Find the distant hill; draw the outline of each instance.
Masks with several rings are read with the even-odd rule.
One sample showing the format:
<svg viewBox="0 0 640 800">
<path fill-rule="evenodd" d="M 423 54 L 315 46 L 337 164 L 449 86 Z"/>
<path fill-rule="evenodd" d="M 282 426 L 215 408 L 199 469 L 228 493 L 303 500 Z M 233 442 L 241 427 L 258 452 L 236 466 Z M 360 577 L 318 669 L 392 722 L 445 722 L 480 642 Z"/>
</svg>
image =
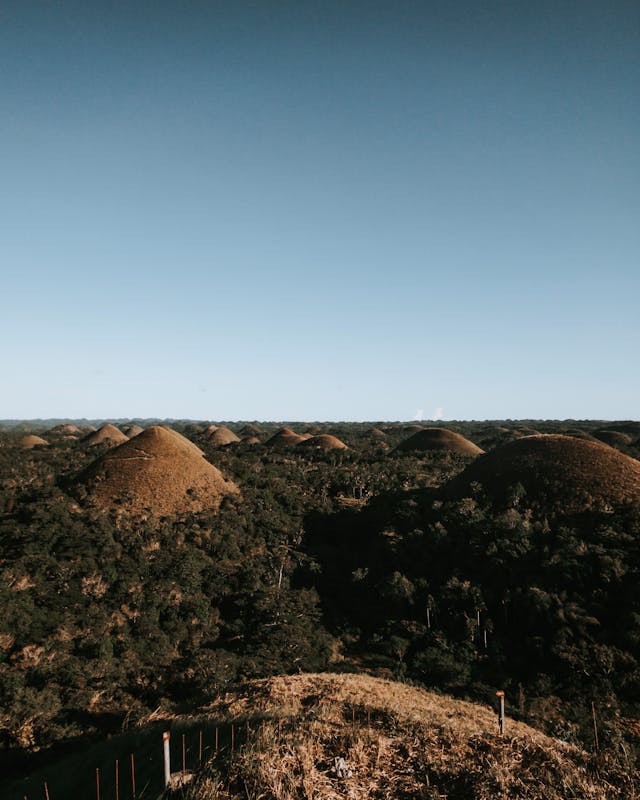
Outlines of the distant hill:
<svg viewBox="0 0 640 800">
<path fill-rule="evenodd" d="M 395 448 L 397 452 L 425 451 L 436 450 L 447 450 L 464 455 L 478 455 L 484 452 L 483 450 L 460 434 L 445 428 L 421 428 L 408 438 L 403 441 Z"/>
<path fill-rule="evenodd" d="M 215 426 L 210 426 L 207 433 L 205 434 L 207 439 L 210 444 L 217 447 L 226 446 L 230 444 L 239 442 L 240 438 L 228 428 L 224 426 L 217 427 Z M 214 427 L 214 431 L 210 429 Z"/>
<path fill-rule="evenodd" d="M 328 450 L 343 450 L 348 449 L 347 445 L 335 436 L 328 434 L 317 434 L 319 435 L 314 435 L 298 444 L 298 447 L 302 448 Z"/>
<path fill-rule="evenodd" d="M 85 437 L 83 441 L 85 445 L 90 447 L 108 443 L 111 447 L 128 441 L 128 436 L 113 425 L 108 423 Z"/>
<path fill-rule="evenodd" d="M 23 449 L 32 449 L 38 446 L 46 446 L 49 444 L 44 438 L 34 435 L 25 435 L 18 440 L 18 445 Z"/>
<path fill-rule="evenodd" d="M 266 447 L 283 448 L 292 447 L 309 438 L 309 435 L 299 434 L 287 427 L 283 427 L 265 442 Z"/>
</svg>

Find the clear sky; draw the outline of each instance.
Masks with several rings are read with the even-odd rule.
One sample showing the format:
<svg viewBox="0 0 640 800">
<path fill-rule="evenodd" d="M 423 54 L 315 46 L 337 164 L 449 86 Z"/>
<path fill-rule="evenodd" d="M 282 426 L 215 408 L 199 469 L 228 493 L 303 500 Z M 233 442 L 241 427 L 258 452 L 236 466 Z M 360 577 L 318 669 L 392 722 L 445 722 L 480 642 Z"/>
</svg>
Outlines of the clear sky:
<svg viewBox="0 0 640 800">
<path fill-rule="evenodd" d="M 435 1 L 321 0 L 199 1 L 14 0 L 0 3 L 0 417 L 141 417 L 333 420 L 539 418 L 640 418 L 640 10 L 637 0 Z"/>
</svg>

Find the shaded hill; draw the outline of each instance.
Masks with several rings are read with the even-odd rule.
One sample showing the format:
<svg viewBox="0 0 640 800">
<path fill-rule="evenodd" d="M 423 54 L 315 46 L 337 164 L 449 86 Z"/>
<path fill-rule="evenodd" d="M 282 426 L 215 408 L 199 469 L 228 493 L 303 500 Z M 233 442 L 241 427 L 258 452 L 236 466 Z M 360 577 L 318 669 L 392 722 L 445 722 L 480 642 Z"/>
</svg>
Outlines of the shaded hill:
<svg viewBox="0 0 640 800">
<path fill-rule="evenodd" d="M 239 434 L 242 437 L 251 437 L 255 436 L 257 437 L 261 435 L 263 431 L 260 427 L 256 425 L 251 423 L 247 423 L 240 429 Z"/>
<path fill-rule="evenodd" d="M 592 436 L 600 441 L 613 447 L 626 447 L 632 444 L 633 440 L 633 436 L 627 433 L 613 429 L 599 429 L 594 431 L 593 432 Z"/>
<path fill-rule="evenodd" d="M 83 439 L 84 444 L 89 447 L 96 446 L 107 442 L 111 447 L 128 441 L 127 435 L 111 424 L 107 423 L 95 432 L 91 433 Z"/>
<path fill-rule="evenodd" d="M 498 447 L 472 463 L 445 488 L 450 496 L 464 496 L 472 493 L 472 484 L 479 482 L 492 499 L 503 502 L 518 483 L 525 489 L 527 499 L 547 505 L 556 505 L 569 512 L 620 505 L 625 503 L 640 504 L 640 462 L 602 443 L 559 434 L 547 434 L 526 437 Z"/>
<path fill-rule="evenodd" d="M 125 514 L 140 514 L 150 516 L 163 516 L 218 508 L 225 495 L 238 493 L 237 487 L 231 481 L 226 481 L 218 469 L 205 460 L 201 450 L 184 437 L 173 430 L 158 426 L 153 426 L 105 454 L 78 475 L 76 483 L 85 487 L 88 500 L 97 507 L 121 510 Z"/>
<path fill-rule="evenodd" d="M 461 435 L 445 428 L 423 428 L 399 444 L 394 450 L 398 452 L 441 450 L 446 450 L 466 455 L 478 455 L 485 452 L 472 442 Z"/>
<path fill-rule="evenodd" d="M 311 449 L 315 448 L 325 450 L 332 450 L 339 449 L 341 450 L 348 449 L 347 445 L 335 436 L 328 434 L 318 434 L 311 437 L 300 442 L 298 447 Z"/>
<path fill-rule="evenodd" d="M 144 429 L 140 426 L 136 424 L 130 424 L 132 425 L 127 425 L 122 428 L 122 430 L 126 435 L 130 439 L 139 434 L 143 432 Z"/>
</svg>

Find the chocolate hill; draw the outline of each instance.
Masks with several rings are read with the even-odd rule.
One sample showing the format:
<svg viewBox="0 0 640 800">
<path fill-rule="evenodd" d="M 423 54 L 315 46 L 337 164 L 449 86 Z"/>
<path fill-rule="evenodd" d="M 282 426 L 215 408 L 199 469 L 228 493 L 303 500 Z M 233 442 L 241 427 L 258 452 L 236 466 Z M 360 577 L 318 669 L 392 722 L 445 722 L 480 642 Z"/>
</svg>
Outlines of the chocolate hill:
<svg viewBox="0 0 640 800">
<path fill-rule="evenodd" d="M 73 424 L 67 423 L 62 423 L 55 426 L 49 430 L 49 433 L 60 434 L 77 434 L 82 432 L 80 428 Z"/>
<path fill-rule="evenodd" d="M 299 443 L 298 447 L 311 449 L 315 448 L 325 450 L 348 449 L 347 445 L 335 436 L 328 434 L 321 434 L 310 437 Z"/>
<path fill-rule="evenodd" d="M 225 496 L 238 493 L 237 487 L 231 481 L 226 481 L 218 469 L 205 460 L 201 450 L 177 432 L 160 426 L 153 426 L 100 457 L 77 477 L 77 482 L 86 488 L 88 499 L 95 506 L 106 509 L 119 509 L 127 514 L 157 517 L 212 509 L 216 510 Z"/>
<path fill-rule="evenodd" d="M 394 450 L 401 452 L 442 450 L 473 456 L 481 454 L 485 452 L 472 442 L 461 435 L 446 428 L 423 428 L 398 445 Z"/>
<path fill-rule="evenodd" d="M 224 446 L 241 441 L 239 437 L 229 429 L 223 426 L 218 427 L 210 426 L 211 427 L 215 427 L 215 430 L 210 430 L 206 435 L 208 442 L 214 446 Z"/>
<path fill-rule="evenodd" d="M 111 424 L 107 423 L 99 429 L 85 437 L 83 441 L 86 446 L 91 447 L 106 443 L 111 446 L 115 446 L 128 441 L 127 435 Z"/>
<path fill-rule="evenodd" d="M 416 687 L 364 675 L 304 674 L 250 681 L 242 687 L 219 696 L 190 721 L 198 727 L 210 728 L 212 721 L 226 729 L 233 722 L 238 733 L 237 756 L 196 770 L 185 797 L 201 800 L 221 796 L 214 790 L 220 785 L 227 787 L 223 796 L 229 800 L 244 798 L 312 798 L 319 800 L 382 798 L 473 800 L 609 800 L 633 797 L 633 778 L 623 768 L 606 763 L 596 770 L 596 758 L 582 749 L 546 735 L 507 716 L 503 736 L 498 733 L 496 713 L 492 707 L 458 700 Z M 181 718 L 165 720 L 177 726 Z"/>
<path fill-rule="evenodd" d="M 139 434 L 143 432 L 144 429 L 140 426 L 135 424 L 131 424 L 123 427 L 122 430 L 125 435 L 130 439 Z"/>
<path fill-rule="evenodd" d="M 601 429 L 593 431 L 593 437 L 613 447 L 623 447 L 631 445 L 633 441 L 633 438 L 630 434 L 613 429 Z"/>
<path fill-rule="evenodd" d="M 266 447 L 283 448 L 292 447 L 309 438 L 310 436 L 298 434 L 289 428 L 284 426 L 265 442 Z"/>
<path fill-rule="evenodd" d="M 503 502 L 517 483 L 525 488 L 527 501 L 532 500 L 545 506 L 569 513 L 584 511 L 592 508 L 601 509 L 628 503 L 640 505 L 640 462 L 602 443 L 559 434 L 538 434 L 500 446 L 473 462 L 444 489 L 448 495 L 460 497 L 468 495 L 474 482 L 481 484 L 489 496 L 498 502 Z"/>
<path fill-rule="evenodd" d="M 255 436 L 259 437 L 262 433 L 262 429 L 258 426 L 251 423 L 247 423 L 240 429 L 239 434 L 243 437 Z"/>
<path fill-rule="evenodd" d="M 19 447 L 26 450 L 28 449 L 32 449 L 37 446 L 47 446 L 49 443 L 44 439 L 38 436 L 32 434 L 30 435 L 26 435 L 20 438 L 17 443 Z"/>
</svg>

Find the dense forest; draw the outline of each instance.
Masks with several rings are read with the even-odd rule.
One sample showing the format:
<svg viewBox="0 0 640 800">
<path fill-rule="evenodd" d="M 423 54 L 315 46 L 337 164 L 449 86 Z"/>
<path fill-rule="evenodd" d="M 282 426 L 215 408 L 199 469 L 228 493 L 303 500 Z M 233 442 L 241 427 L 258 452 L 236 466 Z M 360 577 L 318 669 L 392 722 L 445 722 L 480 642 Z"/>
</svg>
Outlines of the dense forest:
<svg viewBox="0 0 640 800">
<path fill-rule="evenodd" d="M 396 447 L 427 425 L 344 424 L 290 425 L 303 437 L 315 436 L 318 446 L 267 446 L 280 425 L 225 423 L 236 436 L 227 444 L 216 443 L 204 423 L 172 422 L 240 492 L 224 498 L 216 509 L 157 517 L 95 507 L 77 481 L 89 465 L 109 453 L 111 442 L 87 445 L 87 431 L 52 430 L 43 423 L 4 424 L 0 432 L 0 746 L 4 769 L 24 769 L 29 759 L 55 745 L 108 734 L 159 706 L 187 709 L 249 678 L 318 670 L 368 672 L 491 704 L 497 687 L 506 691 L 509 714 L 567 741 L 593 746 L 595 713 L 603 749 L 632 759 L 640 726 L 640 496 L 633 494 L 640 428 L 638 423 L 510 422 L 446 424 L 490 455 L 441 448 Z M 584 461 L 591 451 L 570 449 L 559 474 L 528 459 L 525 472 L 504 477 L 499 491 L 469 469 L 532 435 L 552 433 L 590 444 L 598 459 Z M 24 445 L 27 432 L 43 437 L 45 444 Z M 348 447 L 328 445 L 321 435 L 330 433 Z M 631 487 L 622 501 L 614 488 L 628 481 Z M 605 462 L 610 449 L 620 461 Z"/>
</svg>

